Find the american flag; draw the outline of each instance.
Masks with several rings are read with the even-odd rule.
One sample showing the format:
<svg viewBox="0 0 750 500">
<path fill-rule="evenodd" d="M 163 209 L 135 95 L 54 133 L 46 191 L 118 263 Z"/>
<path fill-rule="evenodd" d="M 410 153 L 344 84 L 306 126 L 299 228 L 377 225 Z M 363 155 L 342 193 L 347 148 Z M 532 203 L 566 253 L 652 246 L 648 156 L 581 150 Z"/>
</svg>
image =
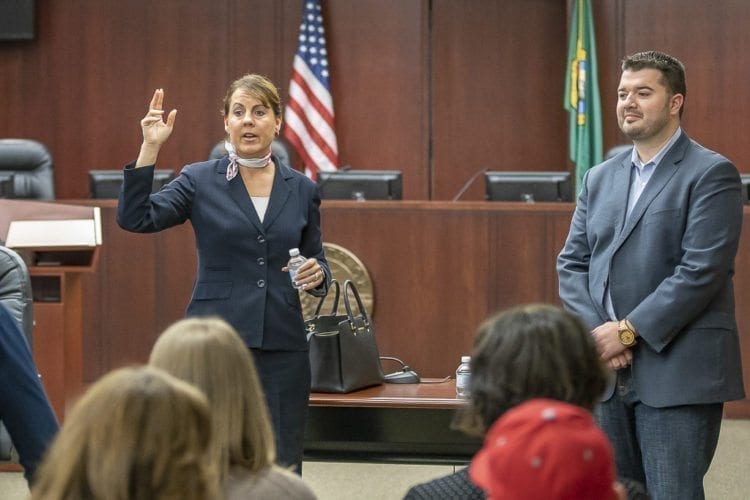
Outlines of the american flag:
<svg viewBox="0 0 750 500">
<path fill-rule="evenodd" d="M 316 181 L 319 171 L 333 171 L 337 169 L 338 161 L 338 153 L 336 137 L 334 129 L 334 114 L 332 96 L 330 92 L 328 63 L 321 8 L 319 0 L 306 0 L 298 40 L 298 47 L 294 60 L 288 100 L 285 112 L 285 122 L 284 135 L 294 147 L 304 162 L 306 175 Z"/>
</svg>

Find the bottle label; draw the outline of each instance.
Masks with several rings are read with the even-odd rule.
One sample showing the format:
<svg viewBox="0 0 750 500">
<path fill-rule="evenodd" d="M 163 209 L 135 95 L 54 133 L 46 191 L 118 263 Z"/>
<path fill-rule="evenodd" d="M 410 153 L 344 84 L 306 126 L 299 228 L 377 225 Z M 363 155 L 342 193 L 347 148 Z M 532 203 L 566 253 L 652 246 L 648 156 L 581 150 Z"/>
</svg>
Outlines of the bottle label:
<svg viewBox="0 0 750 500">
<path fill-rule="evenodd" d="M 456 384 L 457 388 L 459 388 L 463 390 L 468 390 L 470 379 L 470 373 L 461 373 L 456 375 Z"/>
<path fill-rule="evenodd" d="M 288 264 L 289 275 L 294 288 L 300 288 L 300 285 L 296 284 L 296 277 L 297 271 L 301 266 L 307 259 L 300 256 L 296 256 L 291 258 Z"/>
</svg>

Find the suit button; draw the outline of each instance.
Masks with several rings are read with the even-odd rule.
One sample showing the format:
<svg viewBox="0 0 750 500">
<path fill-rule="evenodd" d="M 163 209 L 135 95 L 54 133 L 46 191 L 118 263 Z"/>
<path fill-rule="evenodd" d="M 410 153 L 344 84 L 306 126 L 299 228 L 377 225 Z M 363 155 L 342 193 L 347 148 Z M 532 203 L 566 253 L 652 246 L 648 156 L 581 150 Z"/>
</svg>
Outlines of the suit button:
<svg viewBox="0 0 750 500">
<path fill-rule="evenodd" d="M 265 281 L 261 279 L 257 281 L 257 285 L 259 288 L 263 288 L 265 285 Z"/>
<path fill-rule="evenodd" d="M 262 235 L 258 235 L 257 237 L 257 241 L 260 243 L 265 243 L 265 237 Z"/>
<path fill-rule="evenodd" d="M 263 257 L 259 257 L 257 260 L 258 265 L 262 266 L 265 265 L 265 259 Z"/>
</svg>

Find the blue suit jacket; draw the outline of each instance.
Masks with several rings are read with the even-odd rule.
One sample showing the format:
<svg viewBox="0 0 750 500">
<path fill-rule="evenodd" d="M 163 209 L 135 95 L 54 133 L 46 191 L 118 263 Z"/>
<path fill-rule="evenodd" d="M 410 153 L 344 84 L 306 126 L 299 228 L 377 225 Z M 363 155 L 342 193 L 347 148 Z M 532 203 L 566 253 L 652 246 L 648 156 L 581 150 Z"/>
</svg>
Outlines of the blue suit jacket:
<svg viewBox="0 0 750 500">
<path fill-rule="evenodd" d="M 19 324 L 4 306 L 0 305 L 0 416 L 18 452 L 27 480 L 31 482 L 38 465 L 42 460 L 44 454 L 58 431 L 58 423 L 39 378 L 33 358 Z"/>
<path fill-rule="evenodd" d="M 132 164 L 125 168 L 123 185 L 118 206 L 118 222 L 122 228 L 135 232 L 156 232 L 190 220 L 195 234 L 198 258 L 196 279 L 187 312 L 188 316 L 218 315 L 234 326 L 249 347 L 270 350 L 298 351 L 308 349 L 298 293 L 292 286 L 288 273 L 280 271 L 289 259 L 288 250 L 297 246 L 303 256 L 317 258 L 326 273 L 326 281 L 311 293 L 317 296 L 324 295 L 330 276 L 322 246 L 319 209 L 320 201 L 317 186 L 307 177 L 283 164 L 274 157 L 276 168 L 269 204 L 262 224 L 240 176 L 227 181 L 225 173 L 230 160 L 225 158 L 187 165 L 175 180 L 156 193 L 150 193 L 154 167 L 132 168 Z"/>
<path fill-rule="evenodd" d="M 744 397 L 733 287 L 734 263 L 742 225 L 743 205 L 739 173 L 726 158 L 695 143 L 683 132 L 656 169 L 629 217 L 626 213 L 631 171 L 630 152 L 623 153 L 589 170 L 585 176 L 567 240 L 557 262 L 561 300 L 567 309 L 579 315 L 590 330 L 609 320 L 603 304 L 608 285 L 618 319 L 629 318 L 641 337 L 633 350 L 632 374 L 636 392 L 644 403 L 656 407 L 720 402 Z"/>
</svg>

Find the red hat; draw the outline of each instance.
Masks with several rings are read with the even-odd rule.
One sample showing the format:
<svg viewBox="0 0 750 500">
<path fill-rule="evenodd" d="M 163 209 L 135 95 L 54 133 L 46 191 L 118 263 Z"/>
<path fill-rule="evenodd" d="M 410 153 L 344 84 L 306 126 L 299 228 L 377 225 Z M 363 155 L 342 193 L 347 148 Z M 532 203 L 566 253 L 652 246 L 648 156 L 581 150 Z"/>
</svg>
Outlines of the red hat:
<svg viewBox="0 0 750 500">
<path fill-rule="evenodd" d="M 470 478 L 493 499 L 534 500 L 610 500 L 617 497 L 613 489 L 615 478 L 613 452 L 610 444 L 605 435 L 596 425 L 590 413 L 583 408 L 559 401 L 544 399 L 533 399 L 508 411 L 492 425 L 485 439 L 483 447 L 475 456 L 470 467 Z"/>
</svg>

